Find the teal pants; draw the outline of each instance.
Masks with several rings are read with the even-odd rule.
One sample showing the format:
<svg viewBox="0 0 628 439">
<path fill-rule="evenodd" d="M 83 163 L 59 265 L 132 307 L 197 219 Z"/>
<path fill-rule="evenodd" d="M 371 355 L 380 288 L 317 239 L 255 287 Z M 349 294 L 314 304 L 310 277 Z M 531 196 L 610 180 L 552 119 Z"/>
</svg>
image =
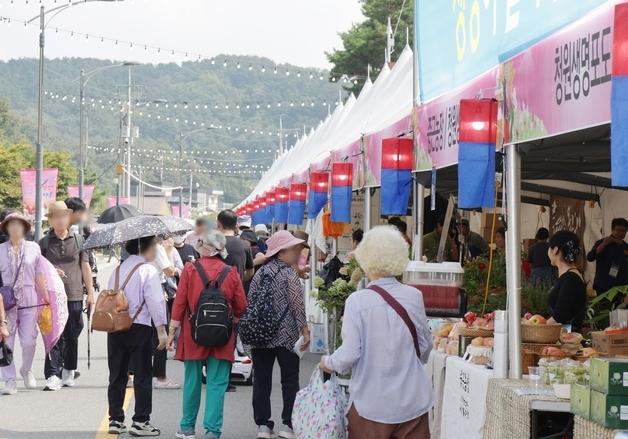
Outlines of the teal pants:
<svg viewBox="0 0 628 439">
<path fill-rule="evenodd" d="M 207 379 L 205 409 L 203 424 L 206 431 L 220 435 L 223 424 L 224 398 L 230 380 L 231 362 L 220 360 L 211 357 L 204 361 L 184 361 L 184 375 L 182 417 L 180 424 L 181 431 L 194 431 L 201 400 L 202 382 L 202 366 L 206 364 Z"/>
</svg>

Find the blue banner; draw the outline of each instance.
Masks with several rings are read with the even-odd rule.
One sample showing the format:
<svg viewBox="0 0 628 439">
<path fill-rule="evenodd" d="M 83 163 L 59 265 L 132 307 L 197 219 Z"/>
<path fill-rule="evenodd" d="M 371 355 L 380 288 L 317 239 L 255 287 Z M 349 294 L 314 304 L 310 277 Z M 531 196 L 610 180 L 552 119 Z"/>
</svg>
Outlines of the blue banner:
<svg viewBox="0 0 628 439">
<path fill-rule="evenodd" d="M 381 184 L 380 211 L 381 215 L 406 215 L 408 207 L 412 184 L 412 172 L 408 170 L 386 169 L 381 169 Z"/>
<path fill-rule="evenodd" d="M 331 213 L 330 218 L 332 222 L 350 223 L 352 219 L 351 218 L 352 190 L 352 186 L 333 186 L 331 192 Z"/>
<path fill-rule="evenodd" d="M 612 80 L 612 97 L 611 106 L 612 110 L 611 133 L 611 169 L 612 185 L 622 187 L 628 187 L 628 172 L 626 166 L 628 162 L 628 119 L 626 116 L 628 113 L 628 76 L 614 76 Z"/>
<path fill-rule="evenodd" d="M 296 225 L 300 226 L 303 222 L 305 209 L 305 201 L 295 200 L 289 200 L 288 221 L 288 225 Z"/>
<path fill-rule="evenodd" d="M 495 143 L 487 143 L 460 142 L 459 147 L 458 178 L 459 197 L 458 204 L 460 208 L 490 208 L 495 207 Z"/>
<path fill-rule="evenodd" d="M 594 8 L 610 0 L 415 0 L 416 21 L 415 52 L 418 56 L 419 100 L 424 102 L 445 94 L 498 65 L 500 61 L 515 55 L 549 34 L 585 15 Z"/>
</svg>

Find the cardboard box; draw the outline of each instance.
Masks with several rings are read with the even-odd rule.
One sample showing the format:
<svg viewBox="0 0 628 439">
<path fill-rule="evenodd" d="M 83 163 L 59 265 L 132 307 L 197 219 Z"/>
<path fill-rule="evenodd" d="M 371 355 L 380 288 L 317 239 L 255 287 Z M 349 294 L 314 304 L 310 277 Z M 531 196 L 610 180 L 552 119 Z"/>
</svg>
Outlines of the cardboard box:
<svg viewBox="0 0 628 439">
<path fill-rule="evenodd" d="M 628 397 L 617 395 L 608 395 L 598 391 L 592 390 L 591 395 L 590 410 L 591 420 L 605 427 L 613 429 L 628 429 Z"/>
<path fill-rule="evenodd" d="M 591 389 L 610 395 L 618 395 L 623 396 L 628 405 L 628 359 L 596 358 L 592 358 L 590 369 L 590 383 Z"/>
<path fill-rule="evenodd" d="M 572 384 L 571 389 L 571 411 L 572 413 L 585 419 L 590 419 L 590 405 L 591 391 L 589 387 L 585 385 L 579 384 Z"/>
<path fill-rule="evenodd" d="M 591 332 L 593 348 L 599 352 L 612 356 L 617 355 L 628 355 L 628 333 L 614 334 L 607 334 L 603 331 Z"/>
</svg>

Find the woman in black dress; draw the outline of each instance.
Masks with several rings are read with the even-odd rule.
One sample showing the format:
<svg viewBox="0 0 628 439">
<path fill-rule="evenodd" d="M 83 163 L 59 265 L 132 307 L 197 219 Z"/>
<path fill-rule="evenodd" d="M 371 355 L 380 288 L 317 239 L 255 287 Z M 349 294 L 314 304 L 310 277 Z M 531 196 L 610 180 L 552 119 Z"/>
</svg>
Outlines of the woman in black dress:
<svg viewBox="0 0 628 439">
<path fill-rule="evenodd" d="M 579 270 L 576 265 L 576 261 L 580 252 L 580 241 L 577 235 L 570 231 L 559 231 L 550 238 L 549 243 L 548 255 L 553 266 L 558 269 L 558 278 L 549 294 L 549 304 L 551 316 L 547 323 L 560 323 L 564 325 L 571 325 L 571 330 L 575 332 L 581 332 L 586 310 L 587 299 L 586 294 L 586 284 Z"/>
</svg>

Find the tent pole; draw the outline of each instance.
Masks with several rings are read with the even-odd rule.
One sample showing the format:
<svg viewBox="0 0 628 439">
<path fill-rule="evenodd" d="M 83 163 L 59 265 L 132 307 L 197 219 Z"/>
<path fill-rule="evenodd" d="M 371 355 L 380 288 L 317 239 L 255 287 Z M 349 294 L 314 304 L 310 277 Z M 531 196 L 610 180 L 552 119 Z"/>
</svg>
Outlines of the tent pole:
<svg viewBox="0 0 628 439">
<path fill-rule="evenodd" d="M 365 187 L 364 190 L 364 204 L 363 202 L 364 207 L 363 230 L 365 233 L 369 231 L 371 227 L 371 192 L 369 187 Z"/>
<path fill-rule="evenodd" d="M 507 207 L 506 259 L 508 318 L 509 322 L 508 327 L 509 338 L 508 342 L 509 350 L 509 375 L 511 379 L 520 379 L 522 374 L 521 365 L 521 330 L 520 326 L 521 312 L 521 243 L 520 239 L 521 219 L 520 201 L 521 191 L 521 157 L 519 147 L 515 145 L 507 145 L 506 150 L 506 187 Z"/>
<path fill-rule="evenodd" d="M 413 202 L 414 234 L 414 245 L 413 260 L 421 260 L 423 253 L 423 235 L 425 211 L 424 206 L 424 187 L 418 180 L 415 173 L 414 176 L 414 198 Z"/>
</svg>

